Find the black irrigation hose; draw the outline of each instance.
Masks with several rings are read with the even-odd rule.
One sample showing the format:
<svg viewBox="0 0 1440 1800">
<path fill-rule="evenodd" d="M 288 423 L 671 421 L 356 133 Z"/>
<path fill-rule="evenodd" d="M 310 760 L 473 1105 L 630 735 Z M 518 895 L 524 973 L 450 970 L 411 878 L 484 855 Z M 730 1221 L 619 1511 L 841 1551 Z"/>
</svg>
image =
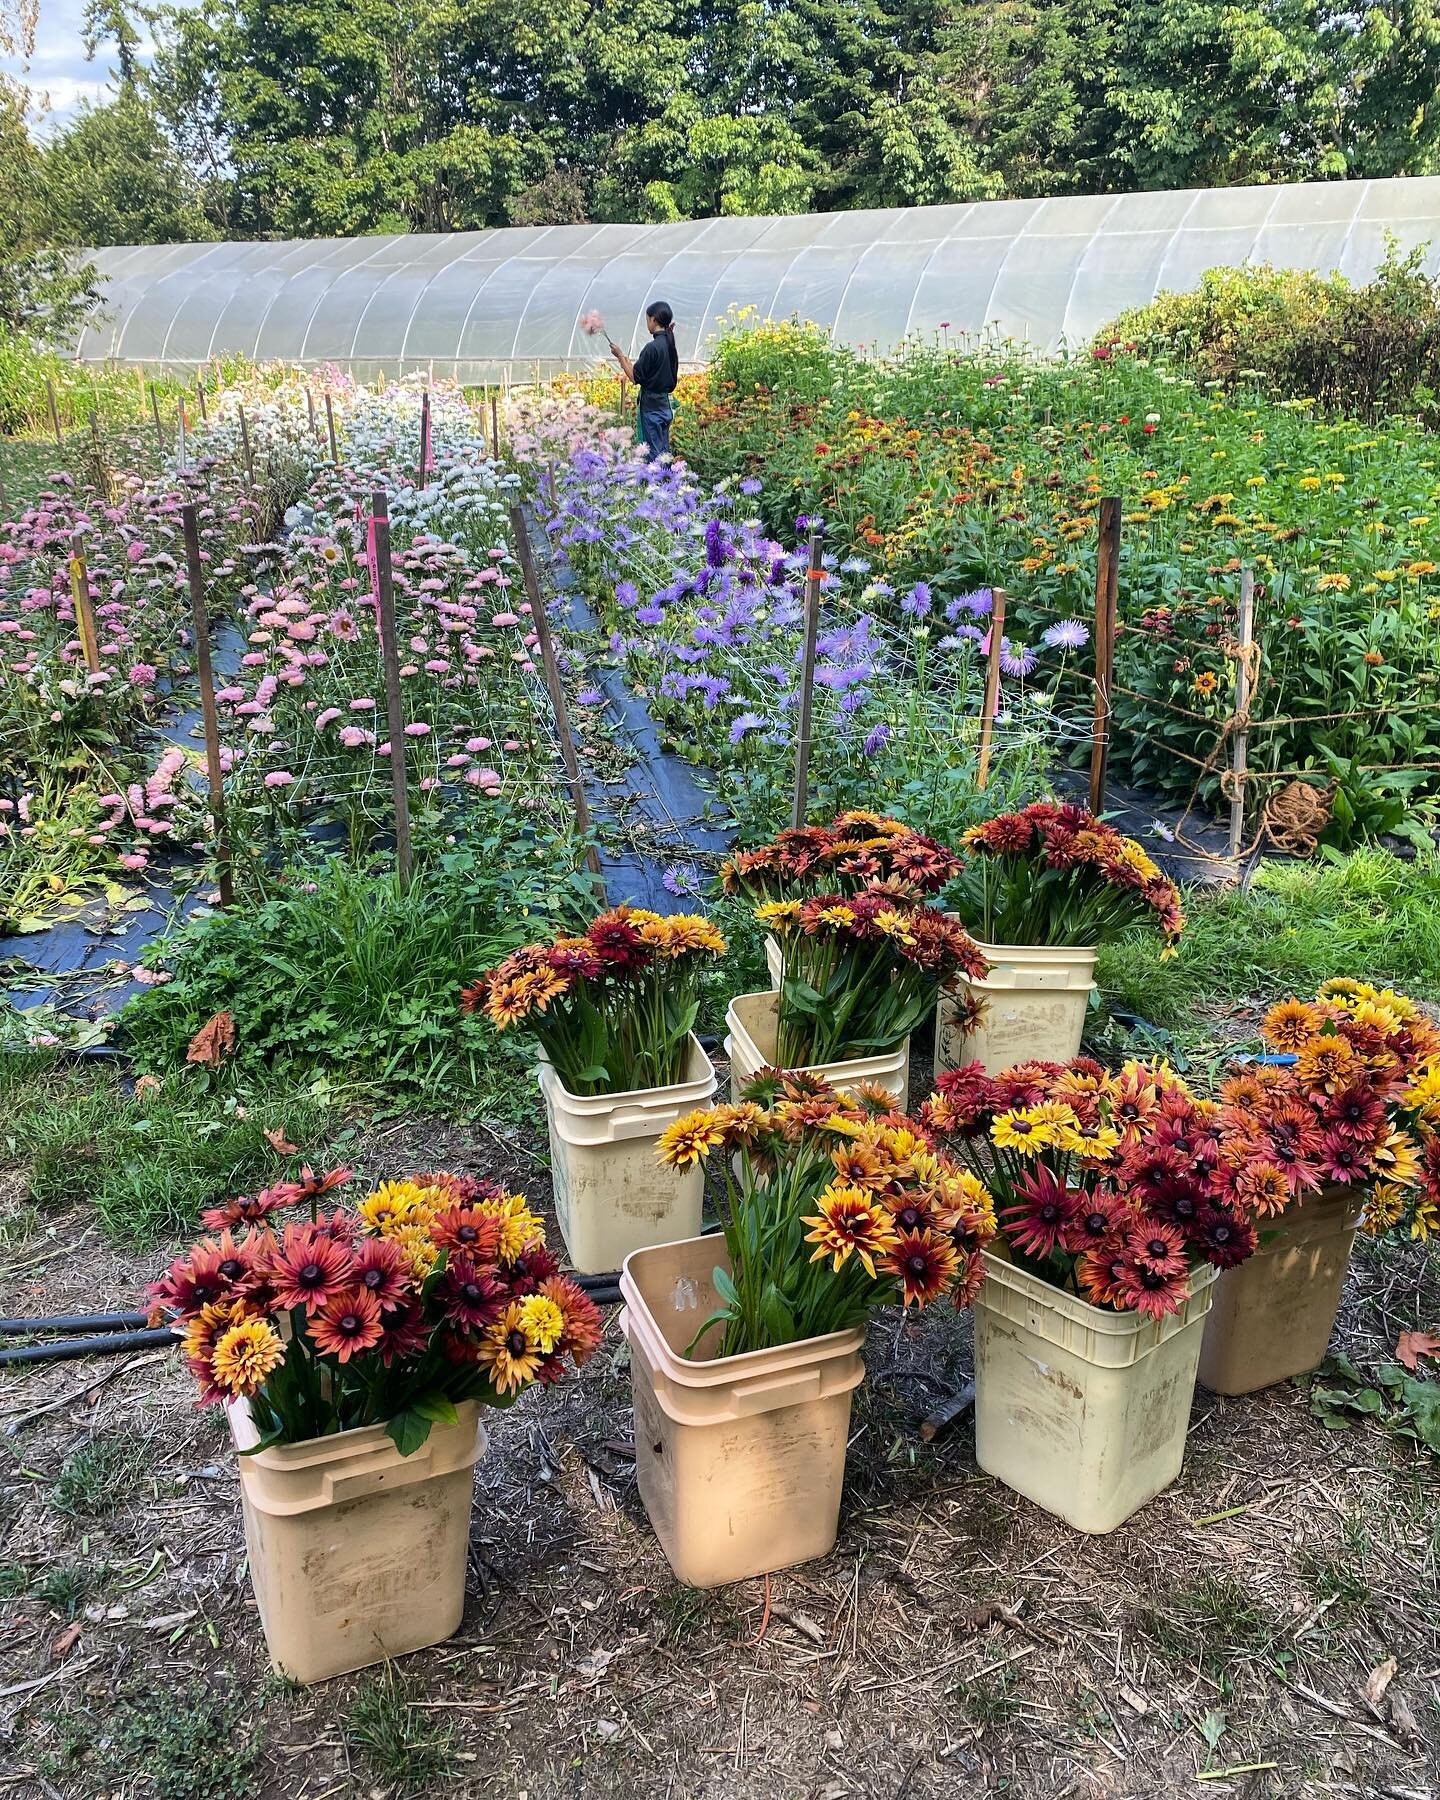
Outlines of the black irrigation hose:
<svg viewBox="0 0 1440 1800">
<path fill-rule="evenodd" d="M 0 1351 L 0 1366 L 9 1366 L 71 1360 L 92 1356 L 111 1355 L 165 1345 L 178 1345 L 180 1340 L 168 1329 L 115 1332 L 97 1336 L 66 1339 L 51 1343 Z"/>
<path fill-rule="evenodd" d="M 108 1313 L 104 1314 L 60 1315 L 34 1318 L 0 1318 L 0 1335 L 19 1335 L 44 1332 L 99 1333 L 140 1329 L 148 1324 L 148 1316 L 143 1313 Z"/>
</svg>

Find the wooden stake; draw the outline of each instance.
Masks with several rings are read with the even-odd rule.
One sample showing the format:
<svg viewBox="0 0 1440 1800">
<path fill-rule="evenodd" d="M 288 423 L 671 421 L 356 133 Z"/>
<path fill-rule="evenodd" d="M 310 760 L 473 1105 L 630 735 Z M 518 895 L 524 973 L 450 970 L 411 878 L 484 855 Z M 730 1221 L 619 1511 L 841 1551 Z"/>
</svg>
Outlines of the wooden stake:
<svg viewBox="0 0 1440 1800">
<path fill-rule="evenodd" d="M 149 390 L 151 405 L 152 415 L 158 448 L 163 456 L 165 448 L 165 440 L 160 415 L 157 391 L 152 382 Z"/>
<path fill-rule="evenodd" d="M 48 407 L 53 433 L 57 447 L 63 450 L 64 442 L 59 417 L 57 399 L 53 379 L 47 375 L 46 384 Z"/>
<path fill-rule="evenodd" d="M 577 826 L 586 839 L 590 839 L 591 823 L 581 772 L 569 722 L 567 705 L 547 616 L 540 590 L 528 528 L 522 508 L 516 503 L 510 507 L 510 519 L 524 586 L 541 651 L 546 683 L 554 715 L 562 762 L 571 791 Z M 608 906 L 598 852 L 593 842 L 587 842 L 586 863 L 601 883 L 601 906 Z"/>
<path fill-rule="evenodd" d="M 89 581 L 83 533 L 78 530 L 73 534 L 70 567 L 72 595 L 76 624 L 87 669 L 94 674 L 100 667 L 98 644 L 93 609 L 89 592 Z"/>
<path fill-rule="evenodd" d="M 387 496 L 378 488 L 372 493 L 372 513 L 375 523 L 375 579 L 380 642 L 384 667 L 394 806 L 397 867 L 401 889 L 409 887 L 412 869 L 411 837 L 408 804 L 407 755 L 395 613 Z"/>
<path fill-rule="evenodd" d="M 325 404 L 327 427 L 332 464 L 339 466 L 338 442 L 332 397 L 328 389 L 325 395 Z"/>
<path fill-rule="evenodd" d="M 1254 574 L 1247 566 L 1241 572 L 1238 618 L 1239 655 L 1236 666 L 1234 713 L 1242 717 L 1247 713 L 1251 695 L 1251 657 L 1254 639 Z M 1248 759 L 1248 728 L 1243 724 L 1234 731 L 1232 738 L 1232 790 L 1229 829 L 1229 853 L 1232 858 L 1238 857 L 1243 837 L 1245 806 L 1245 783 Z"/>
<path fill-rule="evenodd" d="M 197 396 L 200 415 L 202 423 L 208 422 L 207 401 L 203 377 L 197 375 Z"/>
<path fill-rule="evenodd" d="M 187 433 L 188 423 L 184 393 L 178 397 L 177 408 L 177 422 L 178 464 L 181 471 L 185 470 L 187 450 Z"/>
<path fill-rule="evenodd" d="M 499 403 L 497 394 L 492 393 L 490 399 L 491 429 L 491 444 L 490 448 L 492 460 L 499 460 L 501 449 L 501 444 L 499 422 Z"/>
<path fill-rule="evenodd" d="M 992 589 L 992 609 L 978 751 L 976 789 L 983 790 L 988 784 L 991 756 L 993 724 L 998 711 L 1001 656 L 1007 599 L 1004 589 Z"/>
<path fill-rule="evenodd" d="M 423 391 L 420 424 L 420 442 L 417 486 L 423 488 L 426 483 L 427 468 L 430 452 L 431 418 L 431 400 L 429 390 Z"/>
<path fill-rule="evenodd" d="M 822 557 L 823 533 L 817 528 L 810 533 L 808 565 L 805 586 L 803 623 L 804 641 L 797 733 L 792 822 L 796 828 L 805 825 L 808 809 L 814 677 L 817 647 L 820 597 L 824 576 Z"/>
<path fill-rule="evenodd" d="M 312 390 L 307 385 L 306 392 L 306 397 L 310 432 L 312 436 L 318 438 L 319 434 L 318 429 L 317 414 Z"/>
<path fill-rule="evenodd" d="M 243 403 L 237 403 L 237 411 L 241 438 L 243 459 L 246 467 L 248 484 L 253 493 L 256 486 L 255 466 L 251 441 Z"/>
<path fill-rule="evenodd" d="M 201 557 L 196 503 L 187 501 L 181 510 L 206 753 L 208 787 L 213 826 L 220 904 L 228 908 L 234 902 L 232 863 L 226 821 L 218 721 L 203 568 Z"/>
<path fill-rule="evenodd" d="M 1089 801 L 1092 814 L 1103 813 L 1110 739 L 1111 693 L 1113 678 L 1121 529 L 1121 498 L 1112 496 L 1102 498 L 1099 509 L 1094 640 L 1095 658 L 1095 701 Z"/>
</svg>

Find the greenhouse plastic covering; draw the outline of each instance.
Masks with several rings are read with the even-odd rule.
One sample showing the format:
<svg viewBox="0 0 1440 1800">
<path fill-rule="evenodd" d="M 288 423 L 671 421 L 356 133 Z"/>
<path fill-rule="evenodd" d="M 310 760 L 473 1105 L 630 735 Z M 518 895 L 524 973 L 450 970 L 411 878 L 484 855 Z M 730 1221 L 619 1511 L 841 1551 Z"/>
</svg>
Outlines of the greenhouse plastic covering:
<svg viewBox="0 0 1440 1800">
<path fill-rule="evenodd" d="M 719 318 L 732 306 L 817 321 L 845 344 L 888 350 L 910 334 L 999 332 L 1046 350 L 1084 343 L 1107 319 L 1163 290 L 1192 287 L 1207 268 L 1250 261 L 1367 278 L 1384 258 L 1387 232 L 1405 249 L 1434 242 L 1440 222 L 1440 177 L 1027 200 L 763 218 L 723 218 L 656 225 L 574 225 L 323 241 L 229 243 L 104 249 L 93 254 L 105 282 L 106 312 L 76 347 L 81 359 L 185 367 L 225 354 L 344 367 L 361 380 L 422 369 L 470 383 L 525 378 L 591 362 L 604 342 L 585 338 L 579 320 L 595 309 L 622 344 L 638 342 L 648 300 L 672 304 L 683 359 L 704 361 Z"/>
</svg>

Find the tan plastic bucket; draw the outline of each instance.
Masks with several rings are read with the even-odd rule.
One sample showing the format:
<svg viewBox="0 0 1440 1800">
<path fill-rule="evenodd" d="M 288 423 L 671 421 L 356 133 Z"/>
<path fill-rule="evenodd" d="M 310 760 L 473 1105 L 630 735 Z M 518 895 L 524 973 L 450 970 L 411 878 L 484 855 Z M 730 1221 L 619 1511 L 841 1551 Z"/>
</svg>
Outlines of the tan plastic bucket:
<svg viewBox="0 0 1440 1800">
<path fill-rule="evenodd" d="M 487 1444 L 477 1402 L 459 1404 L 456 1425 L 434 1425 L 424 1446 L 403 1458 L 380 1424 L 237 1458 L 250 1571 L 272 1665 L 277 1672 L 301 1683 L 312 1683 L 443 1641 L 457 1630 L 463 1614 L 474 1467 Z M 259 1441 L 248 1407 L 239 1401 L 228 1409 L 232 1436 L 240 1451 Z"/>
<path fill-rule="evenodd" d="M 1277 1234 L 1244 1263 L 1220 1274 L 1205 1331 L 1199 1367 L 1200 1384 L 1221 1396 L 1252 1393 L 1316 1368 L 1324 1358 L 1333 1328 L 1364 1201 L 1363 1192 L 1337 1185 L 1305 1198 L 1261 1231 Z"/>
<path fill-rule="evenodd" d="M 1192 1274 L 1192 1296 L 1179 1313 L 1160 1321 L 1094 1307 L 985 1251 L 985 1280 L 975 1303 L 976 1455 L 980 1467 L 1055 1516 L 1086 1533 L 1110 1532 L 1177 1478 L 1182 1465 L 1203 1328 L 1214 1287 L 1214 1271 L 1206 1266 Z"/>
<path fill-rule="evenodd" d="M 766 934 L 764 941 L 766 960 L 772 990 L 778 990 L 782 981 L 784 959 L 782 947 L 773 934 Z"/>
<path fill-rule="evenodd" d="M 1092 988 L 1096 948 L 979 945 L 991 968 L 984 980 L 957 977 L 956 988 L 983 1001 L 986 1010 L 979 1024 L 966 1034 L 951 992 L 942 992 L 936 1009 L 936 1071 L 955 1069 L 976 1060 L 992 1075 L 1021 1061 L 1035 1059 L 1065 1062 L 1078 1055 Z"/>
<path fill-rule="evenodd" d="M 778 997 L 773 991 L 733 997 L 727 1010 L 728 1035 L 724 1046 L 731 1065 L 731 1093 L 734 1100 L 760 1068 L 771 1065 L 776 1052 Z M 821 1065 L 806 1065 L 812 1071 L 839 1089 L 867 1080 L 884 1086 L 903 1109 L 909 1098 L 909 1038 L 890 1052 Z"/>
<path fill-rule="evenodd" d="M 730 1266 L 722 1237 L 713 1236 L 637 1251 L 626 1261 L 620 1283 L 625 1305 L 620 1321 L 631 1350 L 636 1466 L 640 1494 L 658 1539 L 678 1579 L 694 1587 L 713 1587 L 822 1557 L 832 1549 L 838 1528 L 852 1391 L 864 1377 L 862 1330 L 849 1330 L 777 1348 L 717 1359 L 713 1353 L 719 1331 L 709 1334 L 692 1362 L 683 1353 L 717 1302 L 712 1269 Z"/>
<path fill-rule="evenodd" d="M 576 1096 L 567 1091 L 553 1069 L 543 1059 L 537 1072 L 548 1120 L 556 1212 L 572 1265 L 582 1274 L 617 1271 L 632 1250 L 700 1233 L 704 1182 L 703 1166 L 679 1175 L 656 1160 L 657 1139 L 683 1113 L 711 1104 L 719 1084 L 715 1069 L 697 1039 L 691 1035 L 684 1081 L 669 1086 L 594 1096 Z"/>
</svg>

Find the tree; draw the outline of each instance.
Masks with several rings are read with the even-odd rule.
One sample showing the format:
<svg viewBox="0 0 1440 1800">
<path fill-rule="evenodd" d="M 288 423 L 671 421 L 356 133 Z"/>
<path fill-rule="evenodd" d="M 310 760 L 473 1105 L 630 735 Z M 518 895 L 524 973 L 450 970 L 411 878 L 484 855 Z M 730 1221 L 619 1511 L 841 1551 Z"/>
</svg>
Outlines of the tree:
<svg viewBox="0 0 1440 1800">
<path fill-rule="evenodd" d="M 98 282 L 93 266 L 56 246 L 53 222 L 49 214 L 41 154 L 27 130 L 24 95 L 15 84 L 0 76 L 0 193 L 6 200 L 0 211 L 0 331 L 58 345 L 70 343 L 99 299 Z"/>
<path fill-rule="evenodd" d="M 87 0 L 82 21 L 82 39 L 87 60 L 94 60 L 101 43 L 113 42 L 116 50 L 118 79 L 122 92 L 133 88 L 139 68 L 137 54 L 141 41 L 141 35 L 121 0 Z M 142 10 L 136 13 L 141 19 L 148 17 Z"/>
<path fill-rule="evenodd" d="M 47 199 L 51 234 L 58 243 L 91 246 L 212 239 L 217 233 L 205 210 L 198 180 L 166 139 L 151 103 L 133 86 L 125 86 L 110 104 L 82 107 L 74 119 L 43 150 L 41 176 Z"/>
</svg>

